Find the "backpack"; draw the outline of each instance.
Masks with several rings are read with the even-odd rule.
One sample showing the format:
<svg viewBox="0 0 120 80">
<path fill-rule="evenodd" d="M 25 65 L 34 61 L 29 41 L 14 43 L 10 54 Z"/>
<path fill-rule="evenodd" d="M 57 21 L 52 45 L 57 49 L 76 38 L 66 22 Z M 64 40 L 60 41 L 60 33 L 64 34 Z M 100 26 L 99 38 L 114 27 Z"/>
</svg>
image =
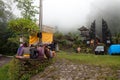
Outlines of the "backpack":
<svg viewBox="0 0 120 80">
<path fill-rule="evenodd" d="M 35 59 L 38 58 L 38 52 L 36 48 L 31 48 L 30 51 L 30 57 L 31 59 Z"/>
</svg>

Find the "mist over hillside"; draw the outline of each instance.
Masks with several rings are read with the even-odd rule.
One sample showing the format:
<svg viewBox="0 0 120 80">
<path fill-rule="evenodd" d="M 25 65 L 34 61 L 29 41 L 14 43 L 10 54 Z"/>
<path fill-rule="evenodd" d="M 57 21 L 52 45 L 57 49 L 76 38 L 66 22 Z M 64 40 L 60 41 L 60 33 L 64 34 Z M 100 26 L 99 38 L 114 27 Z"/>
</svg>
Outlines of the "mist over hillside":
<svg viewBox="0 0 120 80">
<path fill-rule="evenodd" d="M 112 35 L 113 34 L 117 32 L 120 32 L 120 1 L 118 0 L 97 0 L 93 2 L 92 1 L 90 11 L 88 17 L 86 21 L 87 26 L 90 27 L 92 21 L 93 22 L 95 19 L 96 21 L 96 30 L 97 34 L 101 36 L 102 21 L 103 18 L 106 22 L 107 22 L 108 26 L 111 31 Z"/>
</svg>

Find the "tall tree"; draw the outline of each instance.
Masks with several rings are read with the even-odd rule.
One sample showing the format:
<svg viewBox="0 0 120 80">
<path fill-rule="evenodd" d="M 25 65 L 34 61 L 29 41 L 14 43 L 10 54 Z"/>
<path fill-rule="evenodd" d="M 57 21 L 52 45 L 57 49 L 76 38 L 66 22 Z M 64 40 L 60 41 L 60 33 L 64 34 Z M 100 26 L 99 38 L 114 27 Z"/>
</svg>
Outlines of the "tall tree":
<svg viewBox="0 0 120 80">
<path fill-rule="evenodd" d="M 7 22 L 9 20 L 9 16 L 13 14 L 11 12 L 10 13 L 11 9 L 10 5 L 6 3 L 2 0 L 0 0 L 0 22 Z"/>
<path fill-rule="evenodd" d="M 10 35 L 10 31 L 9 33 L 7 29 L 8 24 L 7 26 L 8 21 L 12 18 L 13 14 L 12 16 L 11 8 L 8 1 L 7 4 L 4 0 L 0 0 L 0 47 L 1 53 L 8 53 L 5 51 L 10 51 L 5 47 L 8 47 L 8 45 L 4 45 L 8 42 L 7 40 L 11 34 Z M 9 45 L 9 47 L 10 47 L 10 46 Z"/>
<path fill-rule="evenodd" d="M 17 6 L 19 10 L 20 10 L 23 17 L 24 18 L 32 20 L 35 20 L 35 15 L 39 13 L 38 12 L 36 8 L 38 7 L 34 6 L 33 5 L 33 1 L 35 0 L 15 0 L 13 1 L 17 2 Z"/>
</svg>

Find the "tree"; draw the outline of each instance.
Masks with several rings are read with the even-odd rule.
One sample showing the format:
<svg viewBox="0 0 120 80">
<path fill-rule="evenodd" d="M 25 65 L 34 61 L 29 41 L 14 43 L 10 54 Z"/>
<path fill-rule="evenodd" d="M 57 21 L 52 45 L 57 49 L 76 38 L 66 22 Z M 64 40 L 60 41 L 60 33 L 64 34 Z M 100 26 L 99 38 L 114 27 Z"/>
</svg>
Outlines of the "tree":
<svg viewBox="0 0 120 80">
<path fill-rule="evenodd" d="M 39 30 L 39 27 L 34 23 L 36 22 L 30 21 L 32 20 L 21 18 L 17 18 L 19 19 L 12 20 L 7 24 L 9 25 L 8 28 L 9 30 L 14 33 L 13 37 L 9 38 L 9 40 L 13 41 L 18 43 L 18 39 L 20 36 L 25 37 L 26 37 L 27 41 L 29 37 L 29 35 L 35 35 L 35 32 L 36 34 Z"/>
<path fill-rule="evenodd" d="M 4 22 L 4 23 L 8 21 L 10 16 L 11 14 L 12 16 L 11 7 L 11 6 L 3 1 L 1 0 L 0 1 L 0 22 Z"/>
<path fill-rule="evenodd" d="M 34 33 L 39 31 L 39 26 L 38 28 L 37 24 L 34 24 L 36 23 L 28 19 L 22 18 L 18 18 L 14 20 L 12 20 L 8 23 L 9 25 L 9 27 L 8 28 L 14 32 L 20 34 L 25 34 L 23 33 L 28 34 L 34 34 Z"/>
<path fill-rule="evenodd" d="M 15 0 L 13 1 L 17 2 L 17 6 L 20 11 L 21 9 L 21 13 L 23 17 L 24 18 L 32 20 L 35 20 L 35 14 L 38 14 L 38 12 L 36 8 L 38 7 L 34 6 L 33 5 L 33 0 Z"/>
<path fill-rule="evenodd" d="M 2 34 L 6 31 L 7 23 L 9 20 L 9 16 L 13 14 L 10 12 L 11 8 L 10 6 L 1 0 L 0 1 L 0 35 L 4 35 Z"/>
<path fill-rule="evenodd" d="M 114 38 L 113 36 L 113 40 L 114 44 L 120 44 L 120 33 L 115 33 Z"/>
<path fill-rule="evenodd" d="M 10 2 L 7 3 L 2 0 L 0 0 L 0 47 L 1 53 L 7 53 L 7 50 L 9 53 L 9 50 L 5 47 L 8 47 L 7 43 L 8 41 L 6 40 L 10 37 L 11 33 L 11 32 L 8 31 L 7 28 L 8 25 L 7 24 L 10 19 L 13 18 L 13 14 L 12 14 L 10 5 L 8 3 Z M 9 45 L 9 47 L 10 47 L 10 46 Z"/>
<path fill-rule="evenodd" d="M 81 45 L 82 45 L 82 40 L 80 35 L 78 34 L 80 33 L 73 33 L 69 32 L 66 36 L 66 39 L 71 42 L 72 42 L 72 47 L 76 48 L 77 47 Z"/>
<path fill-rule="evenodd" d="M 60 42 L 63 38 L 64 40 L 64 36 L 63 33 L 62 33 L 58 31 L 57 32 L 56 31 L 54 35 L 54 39 L 56 42 Z"/>
</svg>

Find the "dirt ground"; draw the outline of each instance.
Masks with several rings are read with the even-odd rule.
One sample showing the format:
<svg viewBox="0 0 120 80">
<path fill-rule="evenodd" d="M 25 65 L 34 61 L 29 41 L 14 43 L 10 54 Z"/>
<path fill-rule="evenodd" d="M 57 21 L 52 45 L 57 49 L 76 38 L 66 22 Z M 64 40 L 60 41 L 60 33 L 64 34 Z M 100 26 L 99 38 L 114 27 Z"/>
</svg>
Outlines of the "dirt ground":
<svg viewBox="0 0 120 80">
<path fill-rule="evenodd" d="M 8 63 L 9 63 L 12 58 L 13 57 L 10 57 L 0 56 L 0 67 Z"/>
</svg>

